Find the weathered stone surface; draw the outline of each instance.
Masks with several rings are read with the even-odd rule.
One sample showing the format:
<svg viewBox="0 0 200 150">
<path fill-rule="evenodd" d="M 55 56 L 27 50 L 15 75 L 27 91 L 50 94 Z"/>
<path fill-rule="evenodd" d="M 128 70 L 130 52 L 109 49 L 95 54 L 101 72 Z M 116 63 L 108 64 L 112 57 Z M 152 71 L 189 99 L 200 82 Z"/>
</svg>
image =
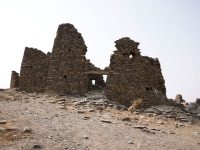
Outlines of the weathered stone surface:
<svg viewBox="0 0 200 150">
<path fill-rule="evenodd" d="M 196 109 L 196 113 L 199 114 L 200 114 L 200 106 Z"/>
<path fill-rule="evenodd" d="M 58 28 L 56 37 L 54 41 L 54 47 L 53 45 L 52 55 L 50 59 L 48 74 L 47 81 L 47 88 L 46 86 L 47 91 L 55 91 L 59 93 L 74 95 L 84 95 L 88 90 L 88 84 L 91 84 L 92 80 L 96 80 L 96 84 L 104 86 L 104 82 L 103 77 L 102 75 L 89 75 L 85 74 L 85 72 L 90 71 L 97 71 L 101 69 L 95 67 L 94 65 L 90 63 L 90 60 L 86 60 L 85 53 L 86 55 L 87 49 L 84 40 L 82 36 L 72 24 L 66 23 L 68 24 L 61 24 Z"/>
<path fill-rule="evenodd" d="M 31 48 L 26 47 L 25 49 L 23 58 L 21 66 L 19 82 L 19 87 L 21 91 L 32 92 L 45 92 L 47 74 L 48 72 L 48 68 L 50 53 L 46 55 L 46 54 L 39 50 Z"/>
<path fill-rule="evenodd" d="M 17 88 L 19 85 L 19 73 L 15 72 L 17 71 L 12 71 L 10 84 L 10 88 Z"/>
<path fill-rule="evenodd" d="M 179 103 L 182 103 L 186 101 L 183 99 L 181 94 L 177 94 L 175 98 L 175 101 Z"/>
<path fill-rule="evenodd" d="M 193 102 L 190 102 L 188 106 L 187 105 L 186 110 L 191 111 L 189 112 L 194 112 L 194 114 L 199 105 Z"/>
<path fill-rule="evenodd" d="M 197 98 L 196 101 L 196 103 L 200 105 L 200 98 Z"/>
</svg>

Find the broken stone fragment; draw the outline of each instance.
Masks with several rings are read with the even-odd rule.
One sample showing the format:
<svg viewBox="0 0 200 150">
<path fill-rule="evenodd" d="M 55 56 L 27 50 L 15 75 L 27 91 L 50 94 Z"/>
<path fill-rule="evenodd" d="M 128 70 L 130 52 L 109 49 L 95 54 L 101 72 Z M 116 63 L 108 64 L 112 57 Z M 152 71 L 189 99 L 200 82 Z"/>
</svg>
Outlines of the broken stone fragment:
<svg viewBox="0 0 200 150">
<path fill-rule="evenodd" d="M 33 130 L 29 127 L 25 127 L 23 130 L 23 132 L 28 133 L 29 133 Z"/>
<path fill-rule="evenodd" d="M 85 113 L 87 111 L 85 110 L 77 110 L 77 113 Z"/>
<path fill-rule="evenodd" d="M 147 129 L 147 127 L 145 126 L 133 126 L 133 128 L 140 129 Z"/>
<path fill-rule="evenodd" d="M 110 123 L 112 123 L 110 120 L 100 119 L 101 122 Z"/>
<path fill-rule="evenodd" d="M 8 122 L 5 120 L 0 120 L 0 124 L 6 124 Z"/>
</svg>

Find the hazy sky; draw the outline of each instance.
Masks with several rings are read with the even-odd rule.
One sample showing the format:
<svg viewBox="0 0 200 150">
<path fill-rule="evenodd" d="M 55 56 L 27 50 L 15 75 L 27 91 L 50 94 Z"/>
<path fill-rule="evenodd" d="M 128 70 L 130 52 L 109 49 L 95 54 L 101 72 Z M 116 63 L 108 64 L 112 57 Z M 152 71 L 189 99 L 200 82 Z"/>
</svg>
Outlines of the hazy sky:
<svg viewBox="0 0 200 150">
<path fill-rule="evenodd" d="M 0 88 L 9 88 L 11 71 L 14 70 L 19 73 L 25 46 L 36 48 L 46 53 L 49 51 L 51 52 L 58 25 L 64 23 L 70 23 L 74 25 L 82 35 L 88 48 L 86 56 L 94 64 L 102 69 L 109 65 L 110 61 L 110 55 L 116 50 L 114 41 L 124 37 L 129 37 L 135 41 L 140 43 L 139 47 L 143 56 L 156 57 L 160 60 L 162 71 L 164 77 L 167 90 L 167 94 L 168 98 L 175 98 L 175 94 L 181 94 L 186 101 L 191 102 L 196 100 L 200 95 L 200 15 L 200 0 L 0 0 L 0 70 Z"/>
</svg>

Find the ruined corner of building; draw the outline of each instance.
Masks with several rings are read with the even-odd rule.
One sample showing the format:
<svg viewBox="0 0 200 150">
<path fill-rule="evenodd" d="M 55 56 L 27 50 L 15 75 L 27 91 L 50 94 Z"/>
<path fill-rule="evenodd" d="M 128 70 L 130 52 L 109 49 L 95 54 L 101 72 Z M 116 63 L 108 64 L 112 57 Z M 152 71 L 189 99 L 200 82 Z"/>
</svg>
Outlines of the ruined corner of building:
<svg viewBox="0 0 200 150">
<path fill-rule="evenodd" d="M 111 56 L 110 61 L 110 65 L 103 70 L 94 66 L 85 56 L 87 51 L 87 47 L 82 36 L 72 24 L 67 23 L 59 25 L 51 53 L 49 52 L 46 54 L 37 49 L 26 47 L 21 65 L 20 75 L 13 71 L 11 78 L 11 88 L 18 87 L 20 91 L 33 92 L 45 92 L 61 94 L 78 95 L 83 95 L 96 87 L 99 89 L 104 91 L 108 99 L 112 100 L 127 106 L 134 106 L 135 108 L 142 107 L 147 107 L 153 105 L 165 104 L 167 99 L 166 94 L 165 81 L 161 72 L 161 68 L 159 60 L 145 56 L 141 56 L 140 51 L 138 48 L 139 43 L 134 41 L 127 37 L 125 37 L 115 41 L 115 46 L 117 49 Z M 102 75 L 107 75 L 107 79 L 105 83 Z"/>
</svg>

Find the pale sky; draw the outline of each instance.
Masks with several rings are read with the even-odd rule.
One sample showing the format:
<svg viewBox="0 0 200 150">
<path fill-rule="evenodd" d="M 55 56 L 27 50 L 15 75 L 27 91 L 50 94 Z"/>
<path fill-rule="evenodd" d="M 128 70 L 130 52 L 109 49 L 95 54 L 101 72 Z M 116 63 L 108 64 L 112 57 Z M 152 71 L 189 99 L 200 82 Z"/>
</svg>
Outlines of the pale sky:
<svg viewBox="0 0 200 150">
<path fill-rule="evenodd" d="M 82 35 L 88 48 L 86 58 L 91 60 L 94 65 L 102 69 L 109 65 L 110 61 L 110 55 L 116 50 L 114 41 L 124 37 L 129 37 L 133 40 L 140 43 L 139 47 L 143 56 L 157 57 L 160 61 L 167 91 L 167 98 L 175 98 L 176 94 L 182 94 L 183 98 L 188 102 L 194 102 L 196 98 L 200 98 L 200 20 L 200 0 L 0 0 L 0 67 L 1 71 L 0 76 L 0 88 L 9 88 L 11 72 L 13 69 L 19 73 L 25 46 L 39 49 L 46 53 L 51 52 L 58 25 L 64 23 L 70 23 L 74 25 Z"/>
</svg>

